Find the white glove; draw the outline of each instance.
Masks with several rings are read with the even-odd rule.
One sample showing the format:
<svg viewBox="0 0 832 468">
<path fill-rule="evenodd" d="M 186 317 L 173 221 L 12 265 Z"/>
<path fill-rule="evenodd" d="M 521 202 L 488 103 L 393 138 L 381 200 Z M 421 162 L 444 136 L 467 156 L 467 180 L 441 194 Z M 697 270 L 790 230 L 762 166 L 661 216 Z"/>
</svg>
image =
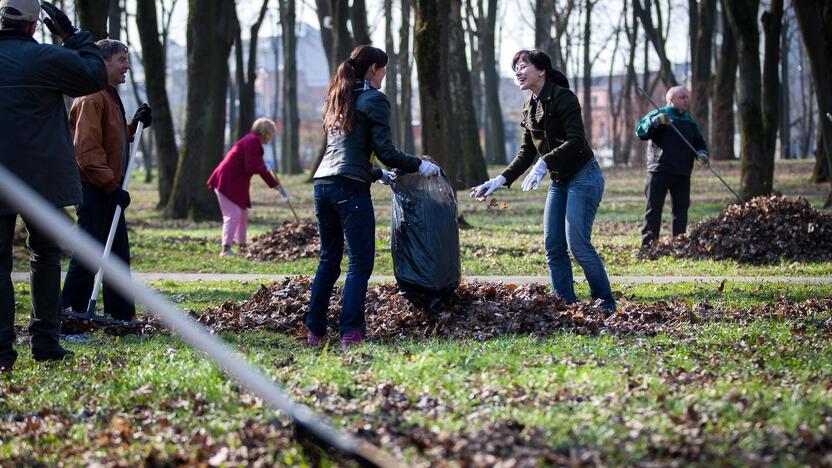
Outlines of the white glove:
<svg viewBox="0 0 832 468">
<path fill-rule="evenodd" d="M 382 175 L 380 179 L 378 180 L 381 184 L 389 186 L 391 184 L 392 178 L 390 172 L 384 169 L 381 169 Z"/>
<path fill-rule="evenodd" d="M 471 189 L 470 194 L 470 198 L 480 198 L 489 196 L 505 184 L 506 180 L 504 176 L 499 175 L 492 179 L 491 179 L 480 185 Z"/>
<path fill-rule="evenodd" d="M 522 183 L 522 191 L 529 191 L 538 188 L 542 179 L 546 174 L 548 170 L 545 161 L 540 157 Z"/>
<path fill-rule="evenodd" d="M 700 161 L 703 165 L 709 165 L 709 157 L 706 151 L 705 150 L 701 150 L 697 152 L 696 156 Z"/>
<path fill-rule="evenodd" d="M 283 187 L 280 183 L 274 187 L 274 188 L 282 198 L 285 201 L 289 201 L 290 197 L 288 193 Z"/>
<path fill-rule="evenodd" d="M 422 160 L 419 167 L 418 171 L 421 177 L 430 177 L 439 175 L 441 169 L 437 165 L 430 161 L 426 160 Z"/>
</svg>

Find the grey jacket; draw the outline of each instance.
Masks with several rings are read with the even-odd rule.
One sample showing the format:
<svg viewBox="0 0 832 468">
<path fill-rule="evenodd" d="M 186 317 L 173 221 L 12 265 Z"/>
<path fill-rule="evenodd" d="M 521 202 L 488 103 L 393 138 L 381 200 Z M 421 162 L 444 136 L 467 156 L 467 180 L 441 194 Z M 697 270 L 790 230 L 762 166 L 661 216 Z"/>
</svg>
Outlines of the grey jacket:
<svg viewBox="0 0 832 468">
<path fill-rule="evenodd" d="M 81 202 L 80 179 L 63 95 L 75 97 L 97 92 L 107 85 L 106 67 L 89 33 L 80 31 L 65 40 L 63 47 L 39 43 L 23 32 L 1 30 L 0 35 L 0 163 L 55 206 L 75 205 Z M 0 216 L 17 212 L 0 201 Z"/>
<path fill-rule="evenodd" d="M 408 172 L 416 172 L 422 160 L 397 149 L 392 141 L 390 123 L 390 106 L 385 94 L 362 81 L 356 91 L 356 109 L 352 129 L 346 134 L 339 132 L 329 132 L 327 138 L 327 147 L 321 163 L 314 176 L 315 179 L 336 176 L 342 176 L 370 183 L 377 179 L 373 174 L 373 166 L 371 160 L 372 152 L 385 165 Z"/>
</svg>

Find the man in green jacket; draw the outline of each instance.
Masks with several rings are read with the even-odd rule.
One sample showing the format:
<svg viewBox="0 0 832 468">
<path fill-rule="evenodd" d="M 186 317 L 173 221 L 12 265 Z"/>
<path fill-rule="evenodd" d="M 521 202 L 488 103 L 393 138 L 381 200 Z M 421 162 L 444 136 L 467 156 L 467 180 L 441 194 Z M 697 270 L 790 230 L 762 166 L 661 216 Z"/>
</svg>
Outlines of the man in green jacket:
<svg viewBox="0 0 832 468">
<path fill-rule="evenodd" d="M 666 94 L 667 106 L 650 112 L 636 125 L 635 133 L 642 140 L 649 140 L 647 152 L 647 179 L 645 193 L 647 200 L 644 223 L 641 233 L 641 243 L 643 248 L 658 240 L 663 206 L 666 194 L 670 192 L 672 208 L 672 236 L 686 232 L 688 210 L 690 203 L 690 178 L 694 162 L 697 158 L 705 164 L 709 164 L 708 151 L 701 129 L 688 112 L 690 96 L 688 90 L 681 86 L 676 86 L 669 89 Z M 697 150 L 695 154 L 671 125 L 675 126 Z"/>
</svg>

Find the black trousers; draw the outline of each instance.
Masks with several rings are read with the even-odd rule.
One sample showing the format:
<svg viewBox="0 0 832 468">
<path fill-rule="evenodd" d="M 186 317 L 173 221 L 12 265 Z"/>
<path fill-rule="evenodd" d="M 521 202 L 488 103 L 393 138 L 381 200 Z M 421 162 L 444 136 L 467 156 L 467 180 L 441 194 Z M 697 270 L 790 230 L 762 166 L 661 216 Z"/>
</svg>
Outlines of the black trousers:
<svg viewBox="0 0 832 468">
<path fill-rule="evenodd" d="M 86 183 L 82 184 L 83 200 L 77 211 L 78 217 L 78 227 L 89 234 L 103 245 L 105 244 L 115 211 L 116 205 L 109 195 L 100 189 Z M 64 308 L 71 308 L 76 311 L 86 311 L 94 285 L 95 272 L 87 269 L 73 255 L 68 268 L 62 294 L 62 303 Z M 109 286 L 105 278 L 103 285 L 103 303 L 105 313 L 119 320 L 132 320 L 135 316 L 135 305 L 132 297 L 124 297 Z M 129 242 L 124 212 L 120 216 L 113 241 L 111 253 L 125 262 L 129 267 L 130 261 Z"/>
<path fill-rule="evenodd" d="M 30 293 L 32 309 L 29 330 L 31 337 L 31 347 L 35 353 L 47 353 L 59 346 L 58 336 L 60 327 L 59 294 L 60 290 L 60 261 L 62 252 L 60 247 L 35 226 L 23 218 L 28 232 L 27 247 L 29 252 L 30 272 Z M 16 337 L 14 325 L 15 306 L 13 286 L 11 281 L 12 263 L 12 247 L 17 214 L 0 216 L 0 367 L 12 368 L 18 354 L 13 347 Z"/>
<path fill-rule="evenodd" d="M 686 232 L 688 213 L 690 202 L 690 176 L 649 172 L 647 178 L 645 193 L 647 201 L 644 222 L 641 233 L 641 242 L 643 247 L 658 239 L 661 224 L 662 212 L 666 194 L 670 192 L 672 211 L 671 215 L 672 225 L 672 235 L 675 236 Z"/>
</svg>

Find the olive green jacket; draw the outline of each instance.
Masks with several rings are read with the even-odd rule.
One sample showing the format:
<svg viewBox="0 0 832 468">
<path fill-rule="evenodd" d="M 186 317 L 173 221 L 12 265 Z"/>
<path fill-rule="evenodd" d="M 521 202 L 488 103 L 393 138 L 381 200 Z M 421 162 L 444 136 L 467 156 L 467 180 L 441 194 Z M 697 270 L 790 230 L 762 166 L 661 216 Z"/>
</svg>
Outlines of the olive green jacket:
<svg viewBox="0 0 832 468">
<path fill-rule="evenodd" d="M 508 187 L 533 164 L 539 156 L 545 161 L 552 180 L 561 185 L 565 185 L 574 178 L 578 171 L 594 158 L 594 154 L 585 137 L 580 105 L 577 96 L 567 88 L 549 82 L 544 85 L 539 95 L 536 124 L 531 121 L 531 97 L 524 104 L 522 126 L 523 130 L 520 149 L 511 163 L 502 173 L 506 181 Z"/>
</svg>

